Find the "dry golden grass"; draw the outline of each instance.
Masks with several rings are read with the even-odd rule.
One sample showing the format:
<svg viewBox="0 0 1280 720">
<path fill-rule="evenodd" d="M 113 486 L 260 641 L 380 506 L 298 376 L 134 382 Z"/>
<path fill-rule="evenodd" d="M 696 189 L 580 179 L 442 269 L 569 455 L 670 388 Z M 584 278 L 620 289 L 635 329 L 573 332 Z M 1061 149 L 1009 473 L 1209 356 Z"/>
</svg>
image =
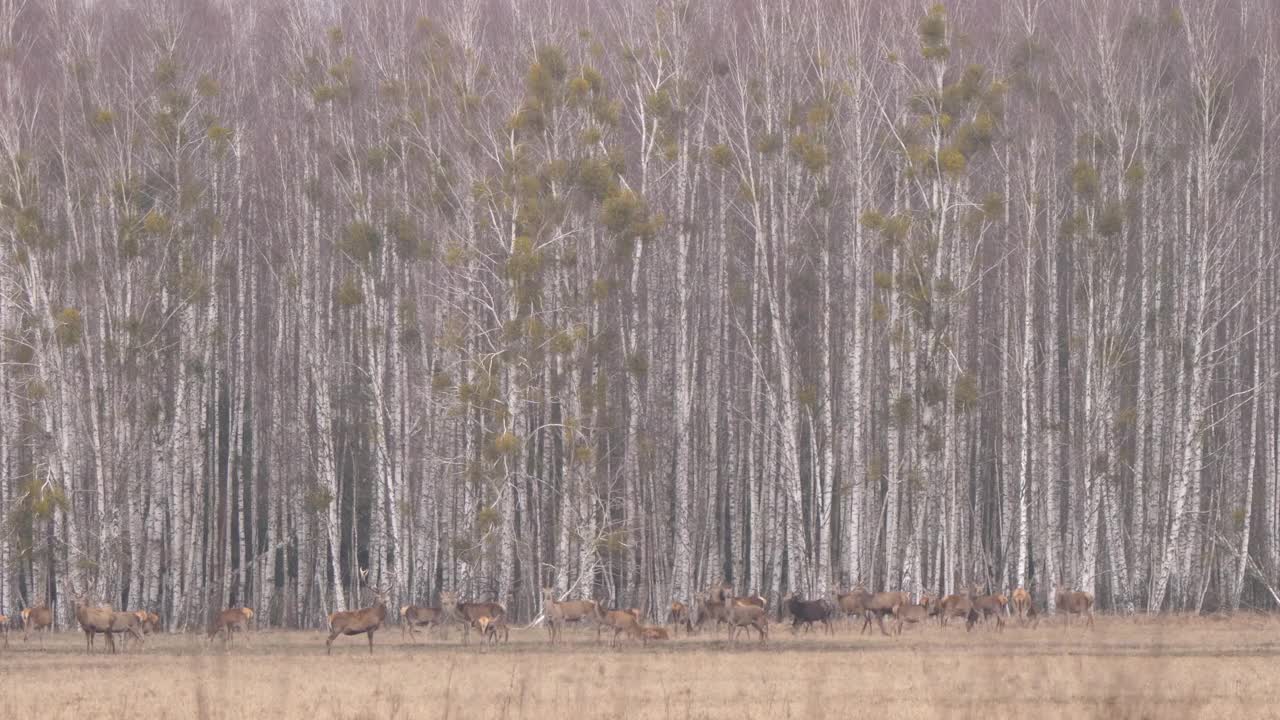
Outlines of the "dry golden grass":
<svg viewBox="0 0 1280 720">
<path fill-rule="evenodd" d="M 981 629 L 966 634 L 962 624 L 908 628 L 902 638 L 863 636 L 843 626 L 835 636 L 792 634 L 776 624 L 765 649 L 751 639 L 732 649 L 711 633 L 645 648 L 630 642 L 617 651 L 594 645 L 594 632 L 567 630 L 565 646 L 549 647 L 544 629 L 513 630 L 511 644 L 494 648 L 462 647 L 456 629 L 446 641 L 437 635 L 417 645 L 402 643 L 395 626 L 378 634 L 372 658 L 363 636 L 336 639 L 332 658 L 324 655 L 324 634 L 317 632 L 259 632 L 225 652 L 192 634 L 151 637 L 142 653 L 86 656 L 80 632 L 52 636 L 46 649 L 19 639 L 0 653 L 0 718 L 352 718 L 665 718 L 972 717 L 1237 718 L 1280 717 L 1280 685 L 1273 678 L 1280 651 L 1280 620 L 1256 614 L 1229 618 L 1098 618 L 1096 630 L 1085 630 L 1074 619 L 1068 631 L 1052 618 L 1035 630 L 1012 628 L 1001 634 Z"/>
</svg>

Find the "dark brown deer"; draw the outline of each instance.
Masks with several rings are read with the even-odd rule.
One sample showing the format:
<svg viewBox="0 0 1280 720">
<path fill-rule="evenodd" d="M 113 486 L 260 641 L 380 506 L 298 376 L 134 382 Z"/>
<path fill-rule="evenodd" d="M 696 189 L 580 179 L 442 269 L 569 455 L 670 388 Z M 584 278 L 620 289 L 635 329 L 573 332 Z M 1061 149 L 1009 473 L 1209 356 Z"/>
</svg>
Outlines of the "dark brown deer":
<svg viewBox="0 0 1280 720">
<path fill-rule="evenodd" d="M 682 602 L 678 601 L 673 601 L 670 606 L 667 618 L 667 623 L 673 626 L 673 633 L 678 634 L 679 628 L 683 625 L 687 634 L 692 633 L 692 627 L 690 610 L 688 606 Z"/>
<path fill-rule="evenodd" d="M 253 616 L 253 612 L 251 608 L 238 607 L 225 609 L 215 615 L 209 627 L 207 641 L 211 642 L 219 633 L 223 634 L 224 650 L 232 638 L 233 631 L 239 630 L 245 633 L 246 642 L 248 642 L 248 633 L 249 623 Z"/>
<path fill-rule="evenodd" d="M 729 626 L 729 638 L 731 646 L 736 644 L 736 638 L 739 631 L 745 628 L 753 628 L 758 632 L 760 641 L 763 645 L 766 641 L 768 634 L 768 618 L 765 608 L 753 603 L 744 604 L 736 602 L 731 592 L 724 597 L 725 619 Z"/>
<path fill-rule="evenodd" d="M 929 616 L 929 610 L 930 604 L 926 602 L 921 604 L 900 604 L 893 607 L 891 612 L 895 620 L 895 634 L 899 636 L 902 634 L 904 623 L 910 623 L 914 624 L 926 621 Z"/>
<path fill-rule="evenodd" d="M 458 593 L 449 591 L 440 592 L 441 608 L 448 621 L 463 626 L 463 643 L 468 645 L 470 631 L 475 621 L 480 617 L 485 616 L 496 619 L 505 618 L 505 609 L 501 604 L 494 602 L 459 602 Z"/>
<path fill-rule="evenodd" d="M 330 614 L 328 618 L 329 626 L 329 635 L 326 641 L 326 654 L 330 656 L 332 642 L 340 635 L 352 636 L 366 633 L 368 642 L 369 654 L 372 655 L 374 634 L 382 625 L 386 617 L 386 603 L 390 590 L 390 585 L 370 588 L 374 595 L 374 602 L 371 606 L 349 611 L 338 611 Z M 360 573 L 362 584 L 367 583 L 368 569 L 361 569 Z"/>
<path fill-rule="evenodd" d="M 31 632 L 43 633 L 40 638 L 43 647 L 45 637 L 52 631 L 53 617 L 52 610 L 45 604 L 38 606 L 25 608 L 20 612 L 23 628 L 23 639 L 24 643 L 28 641 Z"/>
<path fill-rule="evenodd" d="M 400 608 L 401 619 L 402 641 L 406 634 L 416 642 L 417 640 L 415 628 L 424 626 L 429 629 L 441 625 L 444 620 L 444 614 L 442 608 L 425 606 L 407 605 Z"/>
<path fill-rule="evenodd" d="M 1055 601 L 1057 612 L 1062 613 L 1064 617 L 1064 628 L 1069 625 L 1069 617 L 1073 614 L 1084 615 L 1087 619 L 1087 627 L 1094 627 L 1094 620 L 1092 611 L 1093 597 L 1090 593 L 1078 591 L 1059 590 L 1055 589 Z"/>
<path fill-rule="evenodd" d="M 825 600 L 804 600 L 797 598 L 793 592 L 789 592 L 784 596 L 782 604 L 784 621 L 788 615 L 792 618 L 792 634 L 796 633 L 802 624 L 809 631 L 815 622 L 821 623 L 830 635 L 834 633 L 831 622 L 832 606 Z"/>
<path fill-rule="evenodd" d="M 542 588 L 542 595 L 545 619 L 547 623 L 550 642 L 554 643 L 562 640 L 564 624 L 571 623 L 591 622 L 597 616 L 597 604 L 589 600 L 556 601 L 554 588 Z"/>
</svg>

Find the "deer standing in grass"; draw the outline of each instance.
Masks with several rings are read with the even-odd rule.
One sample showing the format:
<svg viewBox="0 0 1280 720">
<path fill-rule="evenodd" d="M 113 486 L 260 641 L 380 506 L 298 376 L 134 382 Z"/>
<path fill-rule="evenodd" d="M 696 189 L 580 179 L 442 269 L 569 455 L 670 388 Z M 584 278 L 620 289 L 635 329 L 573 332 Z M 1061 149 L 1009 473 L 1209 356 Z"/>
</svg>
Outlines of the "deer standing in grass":
<svg viewBox="0 0 1280 720">
<path fill-rule="evenodd" d="M 748 627 L 753 628 L 758 632 L 761 644 L 765 643 L 768 635 L 768 617 L 764 608 L 754 603 L 738 603 L 732 593 L 730 588 L 724 596 L 725 618 L 729 625 L 729 639 L 731 644 L 735 644 L 738 631 Z"/>
<path fill-rule="evenodd" d="M 429 629 L 442 624 L 444 617 L 442 609 L 438 607 L 408 605 L 400 607 L 401 617 L 402 641 L 406 634 L 416 642 L 415 626 L 425 626 Z"/>
<path fill-rule="evenodd" d="M 450 591 L 442 591 L 440 594 L 441 608 L 446 618 L 451 622 L 461 625 L 463 629 L 463 643 L 468 645 L 469 641 L 470 630 L 477 619 L 483 616 L 495 619 L 505 619 L 505 609 L 501 604 L 494 602 L 460 602 L 458 593 Z"/>
<path fill-rule="evenodd" d="M 625 633 L 633 637 L 640 637 L 639 622 L 638 617 L 631 609 L 615 610 L 605 610 L 597 604 L 595 621 L 597 626 L 597 642 L 599 642 L 601 632 L 606 628 L 612 629 L 614 633 L 609 642 L 610 647 L 615 646 L 619 635 Z"/>
<path fill-rule="evenodd" d="M 248 642 L 248 633 L 249 623 L 254 614 L 252 609 L 241 607 L 239 608 L 231 608 L 220 611 L 214 618 L 208 633 L 208 641 L 211 642 L 219 633 L 223 633 L 224 649 L 226 648 L 232 636 L 232 632 L 238 629 L 245 633 L 246 642 Z"/>
<path fill-rule="evenodd" d="M 1070 614 L 1084 615 L 1087 619 L 1087 627 L 1094 627 L 1094 620 L 1092 611 L 1093 597 L 1090 593 L 1077 591 L 1059 590 L 1055 587 L 1055 601 L 1057 612 L 1062 613 L 1064 618 L 1064 629 L 1069 623 Z"/>
<path fill-rule="evenodd" d="M 1021 625 L 1025 623 L 1030 602 L 1030 596 L 1027 590 L 1022 587 L 1017 587 L 1011 595 L 1011 603 L 1013 614 Z"/>
<path fill-rule="evenodd" d="M 597 613 L 597 606 L 595 602 L 587 600 L 567 601 L 556 601 L 554 588 L 542 588 L 543 610 L 547 624 L 550 642 L 554 643 L 562 639 L 563 628 L 566 623 L 578 623 L 594 619 Z"/>
<path fill-rule="evenodd" d="M 673 625 L 673 632 L 678 634 L 678 631 L 681 625 L 685 626 L 686 635 L 691 634 L 692 628 L 689 607 L 682 602 L 678 601 L 673 601 L 670 606 L 668 617 L 668 624 Z"/>
<path fill-rule="evenodd" d="M 10 618 L 5 615 L 0 615 L 0 636 L 3 636 L 3 644 L 6 649 L 9 647 L 9 642 Z"/>
<path fill-rule="evenodd" d="M 326 653 L 331 655 L 331 646 L 334 639 L 340 635 L 352 635 L 367 634 L 369 654 L 372 655 L 374 634 L 382 625 L 386 616 L 386 603 L 390 589 L 390 585 L 381 587 L 372 588 L 375 598 L 372 606 L 352 611 L 338 611 L 328 615 L 329 635 L 326 642 Z M 362 584 L 367 581 L 368 569 L 360 569 Z"/>
<path fill-rule="evenodd" d="M 23 626 L 23 641 L 27 642 L 32 631 L 39 633 L 44 632 L 39 636 L 43 647 L 44 639 L 52 631 L 53 615 L 51 610 L 45 603 L 39 606 L 24 608 L 20 614 Z"/>
<path fill-rule="evenodd" d="M 895 634 L 901 636 L 905 622 L 914 624 L 926 621 L 929 616 L 930 602 L 924 602 L 920 604 L 900 604 L 893 607 L 892 614 L 895 619 Z"/>
</svg>

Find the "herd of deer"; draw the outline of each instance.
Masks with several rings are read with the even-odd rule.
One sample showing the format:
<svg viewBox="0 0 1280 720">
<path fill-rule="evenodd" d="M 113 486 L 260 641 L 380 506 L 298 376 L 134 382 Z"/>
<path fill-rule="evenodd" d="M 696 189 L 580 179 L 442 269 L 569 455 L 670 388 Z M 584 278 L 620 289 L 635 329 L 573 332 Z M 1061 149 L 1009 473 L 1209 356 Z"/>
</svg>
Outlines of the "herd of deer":
<svg viewBox="0 0 1280 720">
<path fill-rule="evenodd" d="M 864 619 L 860 633 L 866 633 L 875 621 L 883 634 L 889 635 L 884 618 L 892 618 L 894 634 L 901 635 L 905 624 L 918 624 L 936 616 L 943 627 L 951 618 L 964 618 L 967 630 L 994 617 L 996 630 L 1003 630 L 1005 617 L 1011 615 L 1021 624 L 1037 626 L 1041 615 L 1030 594 L 1020 586 L 1008 596 L 1001 594 L 977 595 L 974 590 L 937 599 L 925 594 L 915 603 L 907 592 L 870 593 L 862 589 L 837 594 L 834 599 L 803 600 L 791 592 L 783 597 L 780 609 L 783 621 L 790 617 L 793 633 L 819 625 L 829 633 L 834 633 L 832 622 L 839 616 Z M 769 635 L 769 618 L 766 599 L 758 595 L 737 596 L 730 585 L 719 585 L 695 595 L 693 609 L 679 601 L 672 602 L 666 619 L 673 629 L 644 623 L 645 613 L 639 608 L 607 609 L 592 600 L 557 600 L 553 588 L 542 589 L 543 618 L 552 644 L 562 641 L 565 625 L 594 625 L 597 643 L 605 631 L 613 630 L 608 645 L 615 646 L 621 635 L 643 642 L 667 640 L 682 627 L 688 635 L 713 622 L 717 633 L 721 625 L 727 625 L 730 644 L 736 644 L 739 632 L 754 630 L 763 644 Z M 466 644 L 474 628 L 485 645 L 510 640 L 505 608 L 497 602 L 461 602 L 456 592 L 442 591 L 439 607 L 407 605 L 400 608 L 402 635 L 417 640 L 415 628 L 460 626 Z M 159 616 L 149 611 L 115 611 L 107 606 L 89 606 L 83 594 L 72 588 L 77 620 L 86 636 L 86 650 L 92 652 L 96 635 L 105 634 L 110 652 L 116 653 L 114 634 L 121 634 L 126 644 L 131 637 L 141 647 L 145 636 L 160 628 Z M 374 605 L 356 610 L 329 613 L 326 653 L 339 635 L 366 635 L 371 655 L 374 634 L 385 623 L 390 586 L 373 587 Z M 246 634 L 255 611 L 239 606 L 218 612 L 209 628 L 208 642 L 222 634 L 224 649 L 236 630 Z M 1067 625 L 1070 615 L 1081 615 L 1093 627 L 1093 597 L 1089 593 L 1054 589 L 1055 605 Z M 48 634 L 53 624 L 53 612 L 45 605 L 23 609 L 21 615 L 25 643 L 32 632 Z M 7 648 L 10 619 L 0 614 L 0 634 Z M 367 570 L 361 570 L 362 581 L 367 580 Z"/>
</svg>

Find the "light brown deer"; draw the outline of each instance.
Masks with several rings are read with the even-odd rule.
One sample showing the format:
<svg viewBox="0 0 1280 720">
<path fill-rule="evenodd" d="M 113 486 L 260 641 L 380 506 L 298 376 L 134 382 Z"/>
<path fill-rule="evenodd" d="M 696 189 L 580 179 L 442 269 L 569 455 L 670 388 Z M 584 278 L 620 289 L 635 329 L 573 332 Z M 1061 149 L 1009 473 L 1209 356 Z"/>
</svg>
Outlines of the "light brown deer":
<svg viewBox="0 0 1280 720">
<path fill-rule="evenodd" d="M 249 608 L 240 607 L 236 608 L 230 608 L 220 611 L 214 618 L 210 626 L 207 639 L 210 643 L 219 633 L 223 633 L 224 650 L 232 638 L 233 631 L 239 630 L 245 633 L 246 642 L 248 642 L 248 633 L 249 623 L 253 616 L 253 610 Z"/>
<path fill-rule="evenodd" d="M 1020 624 L 1024 624 L 1027 618 L 1027 613 L 1030 602 L 1030 595 L 1027 590 L 1020 586 L 1015 589 L 1011 595 L 1011 603 L 1013 614 L 1016 617 Z"/>
<path fill-rule="evenodd" d="M 441 625 L 444 619 L 443 610 L 438 607 L 407 605 L 400 608 L 401 619 L 402 641 L 406 634 L 417 642 L 415 627 L 425 626 L 429 629 Z"/>
<path fill-rule="evenodd" d="M 3 638 L 3 646 L 7 649 L 9 646 L 9 642 L 10 618 L 5 615 L 0 615 L 0 634 Z"/>
<path fill-rule="evenodd" d="M 367 634 L 369 654 L 372 655 L 374 634 L 382 625 L 386 617 L 386 603 L 390 590 L 390 585 L 380 587 L 370 588 L 374 595 L 374 605 L 351 611 L 338 611 L 328 615 L 329 635 L 326 641 L 326 654 L 330 656 L 332 641 L 340 635 L 352 636 L 362 634 Z M 367 581 L 368 569 L 360 569 L 362 585 Z"/>
<path fill-rule="evenodd" d="M 498 619 L 505 618 L 505 609 L 501 604 L 494 602 L 459 602 L 458 593 L 450 591 L 440 592 L 441 608 L 449 622 L 459 624 L 463 629 L 463 643 L 468 645 L 470 631 L 476 619 L 483 616 Z"/>
<path fill-rule="evenodd" d="M 736 644 L 736 638 L 739 631 L 745 628 L 754 628 L 758 633 L 761 644 L 765 644 L 768 634 L 768 619 L 766 610 L 762 607 L 753 603 L 737 603 L 730 591 L 725 597 L 725 620 L 729 626 L 729 640 L 731 645 Z"/>
<path fill-rule="evenodd" d="M 45 637 L 52 631 L 53 617 L 52 611 L 45 603 L 39 606 L 24 608 L 20 614 L 23 626 L 23 641 L 27 642 L 31 632 L 43 633 L 40 638 L 43 647 Z"/>
<path fill-rule="evenodd" d="M 562 639 L 563 628 L 566 623 L 590 622 L 597 616 L 597 605 L 594 601 L 584 600 L 556 601 L 554 588 L 542 588 L 543 610 L 547 624 L 550 642 L 554 643 Z"/>
<path fill-rule="evenodd" d="M 124 648 L 127 652 L 130 638 L 134 640 L 139 648 L 143 646 L 145 641 L 142 631 L 142 621 L 135 612 L 117 611 L 111 611 L 111 623 L 106 635 L 108 645 L 112 654 L 116 653 L 114 634 L 122 632 Z"/>
<path fill-rule="evenodd" d="M 978 614 L 983 621 L 992 616 L 996 617 L 996 631 L 1002 631 L 1004 626 L 1004 617 L 1007 613 L 1008 600 L 1002 593 L 977 597 L 972 599 L 973 612 Z"/>
<path fill-rule="evenodd" d="M 605 610 L 597 605 L 596 617 L 595 621 L 597 626 L 597 643 L 601 633 L 606 627 L 614 631 L 608 646 L 615 647 L 619 635 L 625 633 L 633 637 L 639 637 L 639 622 L 636 615 L 629 609 L 621 610 Z"/>
<path fill-rule="evenodd" d="M 1092 611 L 1093 597 L 1090 593 L 1078 591 L 1062 590 L 1057 590 L 1055 585 L 1055 601 L 1057 612 L 1063 614 L 1064 620 L 1064 628 L 1069 625 L 1069 616 L 1073 614 L 1084 615 L 1087 619 L 1087 627 L 1094 627 L 1094 620 Z"/>
<path fill-rule="evenodd" d="M 471 624 L 479 633 L 482 645 L 486 642 L 496 645 L 498 641 L 498 634 L 502 635 L 503 642 L 509 642 L 509 629 L 504 616 L 491 617 L 483 614 Z"/>
<path fill-rule="evenodd" d="M 670 606 L 667 620 L 668 624 L 673 625 L 673 632 L 677 633 L 681 625 L 685 626 L 686 634 L 691 633 L 692 629 L 689 607 L 682 602 L 678 601 L 673 601 Z"/>
</svg>

